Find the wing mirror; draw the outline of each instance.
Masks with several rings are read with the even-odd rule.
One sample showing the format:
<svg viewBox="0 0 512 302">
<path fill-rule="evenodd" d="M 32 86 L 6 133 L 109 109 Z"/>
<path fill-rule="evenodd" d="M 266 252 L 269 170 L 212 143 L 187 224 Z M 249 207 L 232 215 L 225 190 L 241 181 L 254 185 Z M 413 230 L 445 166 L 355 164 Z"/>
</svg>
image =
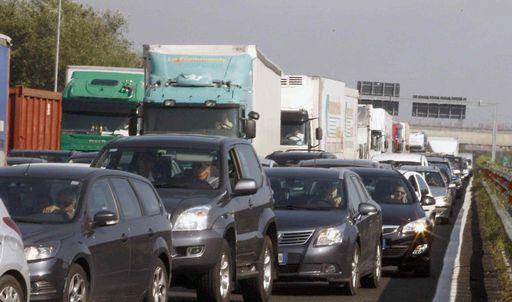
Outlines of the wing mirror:
<svg viewBox="0 0 512 302">
<path fill-rule="evenodd" d="M 453 183 L 451 183 L 447 186 L 450 188 L 456 188 L 456 185 Z"/>
<path fill-rule="evenodd" d="M 248 114 L 249 119 L 254 120 L 258 120 L 260 117 L 259 113 L 258 113 L 254 111 L 250 111 Z"/>
<path fill-rule="evenodd" d="M 245 134 L 247 139 L 252 139 L 256 137 L 256 120 L 254 119 L 247 119 L 249 120 L 245 120 Z"/>
<path fill-rule="evenodd" d="M 435 205 L 436 203 L 435 199 L 433 197 L 429 196 L 424 196 L 421 201 L 421 204 L 426 206 Z"/>
<path fill-rule="evenodd" d="M 372 215 L 378 213 L 378 209 L 375 205 L 368 203 L 361 203 L 358 208 L 358 210 L 359 214 L 364 216 L 368 215 Z"/>
<path fill-rule="evenodd" d="M 251 195 L 256 193 L 258 189 L 256 181 L 252 179 L 251 179 L 244 178 L 239 180 L 235 186 L 234 191 L 235 194 L 240 195 Z"/>
<path fill-rule="evenodd" d="M 94 225 L 99 227 L 104 226 L 113 225 L 117 223 L 118 218 L 116 214 L 109 211 L 99 211 L 99 212 L 95 214 L 93 221 Z"/>
<path fill-rule="evenodd" d="M 323 139 L 323 129 L 320 127 L 319 127 L 315 129 L 315 136 L 316 140 L 320 141 L 321 140 Z"/>
</svg>

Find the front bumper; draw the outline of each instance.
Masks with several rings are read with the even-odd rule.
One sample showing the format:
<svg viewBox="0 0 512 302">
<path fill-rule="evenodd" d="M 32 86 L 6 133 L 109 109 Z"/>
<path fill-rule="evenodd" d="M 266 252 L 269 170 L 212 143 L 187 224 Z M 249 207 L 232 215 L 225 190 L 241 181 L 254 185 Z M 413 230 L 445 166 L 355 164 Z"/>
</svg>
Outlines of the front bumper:
<svg viewBox="0 0 512 302">
<path fill-rule="evenodd" d="M 383 265 L 386 266 L 392 265 L 393 266 L 414 266 L 424 264 L 430 261 L 431 239 L 430 233 L 432 229 L 430 226 L 423 234 L 409 233 L 402 233 L 401 228 L 397 228 L 394 232 L 383 234 Z"/>
<path fill-rule="evenodd" d="M 62 294 L 64 291 L 65 282 L 68 270 L 68 264 L 57 258 L 51 258 L 46 260 L 33 262 L 29 262 L 29 267 L 31 283 L 31 292 L 30 301 L 62 301 Z"/>
<path fill-rule="evenodd" d="M 446 206 L 442 207 L 436 207 L 436 217 L 439 218 L 449 219 L 450 217 L 451 210 L 451 206 Z"/>
</svg>

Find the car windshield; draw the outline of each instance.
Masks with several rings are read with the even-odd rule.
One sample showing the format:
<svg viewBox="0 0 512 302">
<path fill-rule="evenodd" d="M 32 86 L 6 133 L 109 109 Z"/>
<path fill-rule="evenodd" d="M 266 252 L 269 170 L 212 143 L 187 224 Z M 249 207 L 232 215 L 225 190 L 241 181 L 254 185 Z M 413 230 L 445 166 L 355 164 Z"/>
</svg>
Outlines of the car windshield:
<svg viewBox="0 0 512 302">
<path fill-rule="evenodd" d="M 288 209 L 323 210 L 342 209 L 346 207 L 346 201 L 342 181 L 338 179 L 298 176 L 276 176 L 270 175 L 271 184 L 274 194 L 275 208 Z"/>
<path fill-rule="evenodd" d="M 446 186 L 445 181 L 442 176 L 440 172 L 424 172 L 423 174 L 426 181 L 429 186 L 438 187 L 444 187 Z"/>
<path fill-rule="evenodd" d="M 415 202 L 409 189 L 409 188 L 403 179 L 398 177 L 391 177 L 388 175 L 360 175 L 367 190 L 372 197 L 372 199 L 382 204 L 411 204 Z"/>
<path fill-rule="evenodd" d="M 152 182 L 155 187 L 160 188 L 205 189 L 219 189 L 220 164 L 218 151 L 212 150 L 199 150 L 164 148 L 114 148 L 104 151 L 95 167 L 119 170 L 135 173 L 145 177 Z"/>
<path fill-rule="evenodd" d="M 0 181 L 0 195 L 5 205 L 13 219 L 17 222 L 38 223 L 65 223 L 69 222 L 74 218 L 80 198 L 81 182 L 72 180 L 58 180 L 22 178 L 24 179 L 1 178 Z"/>
</svg>

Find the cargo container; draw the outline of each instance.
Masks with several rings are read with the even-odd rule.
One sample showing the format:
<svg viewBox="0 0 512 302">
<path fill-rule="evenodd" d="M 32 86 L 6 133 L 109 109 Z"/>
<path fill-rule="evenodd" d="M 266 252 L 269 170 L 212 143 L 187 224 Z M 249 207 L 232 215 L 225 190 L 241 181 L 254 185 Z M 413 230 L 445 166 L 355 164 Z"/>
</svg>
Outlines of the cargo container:
<svg viewBox="0 0 512 302">
<path fill-rule="evenodd" d="M 432 152 L 445 155 L 449 155 L 458 156 L 459 154 L 459 145 L 458 138 L 454 137 L 428 137 L 428 143 L 429 147 Z"/>
<path fill-rule="evenodd" d="M 309 150 L 320 149 L 335 154 L 338 158 L 351 159 L 358 158 L 357 135 L 357 104 L 358 94 L 357 90 L 346 87 L 344 82 L 318 76 L 288 75 L 281 78 L 281 115 L 280 150 L 299 149 Z M 322 137 L 319 141 L 316 129 L 322 129 Z"/>
<path fill-rule="evenodd" d="M 409 148 L 410 152 L 420 152 L 418 153 L 426 152 L 427 150 L 428 143 L 426 134 L 423 132 L 411 132 L 409 135 Z"/>
<path fill-rule="evenodd" d="M 60 93 L 49 91 L 33 89 L 20 86 L 17 86 L 9 90 L 8 121 L 8 149 L 41 150 L 60 150 L 60 135 L 62 112 L 62 97 Z"/>
<path fill-rule="evenodd" d="M 10 59 L 10 51 L 11 39 L 7 36 L 0 34 L 0 166 L 5 165 L 5 159 L 7 151 L 7 138 L 6 134 L 7 118 L 7 111 L 9 95 L 9 81 Z"/>
</svg>

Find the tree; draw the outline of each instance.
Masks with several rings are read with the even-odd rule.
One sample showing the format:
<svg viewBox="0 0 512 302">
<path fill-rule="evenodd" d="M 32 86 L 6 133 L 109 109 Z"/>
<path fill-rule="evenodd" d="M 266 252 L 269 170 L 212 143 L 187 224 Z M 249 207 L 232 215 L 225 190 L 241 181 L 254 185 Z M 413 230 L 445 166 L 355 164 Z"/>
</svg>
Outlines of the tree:
<svg viewBox="0 0 512 302">
<path fill-rule="evenodd" d="M 58 0 L 0 0 L 0 10 L 3 16 L 0 20 L 0 32 L 12 37 L 11 68 L 11 86 L 20 85 L 43 89 L 53 90 L 56 38 Z M 67 65 L 91 65 L 102 66 L 135 67 L 141 66 L 141 56 L 132 50 L 132 43 L 125 38 L 127 22 L 122 13 L 109 11 L 99 12 L 88 6 L 82 5 L 71 0 L 62 0 L 62 10 L 59 73 L 59 90 L 63 89 L 65 82 L 65 71 Z"/>
</svg>

